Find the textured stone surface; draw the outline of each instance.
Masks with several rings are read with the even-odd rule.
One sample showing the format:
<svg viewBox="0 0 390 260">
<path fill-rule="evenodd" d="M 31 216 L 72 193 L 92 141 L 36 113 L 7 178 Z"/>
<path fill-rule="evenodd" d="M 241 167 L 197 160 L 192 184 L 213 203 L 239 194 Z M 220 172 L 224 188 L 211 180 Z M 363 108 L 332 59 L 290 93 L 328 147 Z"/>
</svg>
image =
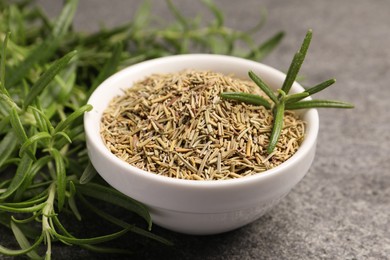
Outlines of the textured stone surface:
<svg viewBox="0 0 390 260">
<path fill-rule="evenodd" d="M 266 215 L 250 225 L 230 233 L 205 237 L 180 235 L 155 227 L 155 233 L 165 236 L 177 244 L 175 248 L 166 248 L 156 244 L 141 246 L 135 257 L 143 259 L 390 259 L 390 46 L 389 14 L 390 2 L 386 0 L 367 1 L 363 0 L 329 1 L 310 0 L 290 1 L 224 1 L 215 1 L 225 14 L 227 25 L 240 29 L 246 29 L 256 24 L 262 7 L 268 11 L 268 22 L 256 37 L 259 41 L 281 29 L 287 33 L 280 47 L 263 62 L 282 70 L 286 71 L 293 54 L 299 46 L 307 28 L 313 28 L 314 38 L 301 74 L 307 77 L 306 83 L 310 85 L 334 77 L 338 80 L 334 87 L 320 94 L 322 98 L 334 98 L 353 102 L 357 107 L 353 110 L 320 110 L 321 123 L 316 158 L 309 173 L 283 201 Z M 99 22 L 110 26 L 120 24 L 133 14 L 138 1 L 112 0 L 82 0 L 74 23 L 78 30 L 89 31 L 97 30 Z M 55 259 L 82 259 L 105 258 L 75 247 L 55 246 Z M 210 16 L 198 1 L 174 1 L 186 15 L 203 14 L 206 20 Z M 162 17 L 171 17 L 163 1 L 153 1 L 155 13 Z M 53 15 L 58 11 L 60 1 L 39 0 Z M 11 236 L 0 227 L 0 244 L 9 244 Z M 132 240 L 118 243 L 134 244 Z"/>
</svg>

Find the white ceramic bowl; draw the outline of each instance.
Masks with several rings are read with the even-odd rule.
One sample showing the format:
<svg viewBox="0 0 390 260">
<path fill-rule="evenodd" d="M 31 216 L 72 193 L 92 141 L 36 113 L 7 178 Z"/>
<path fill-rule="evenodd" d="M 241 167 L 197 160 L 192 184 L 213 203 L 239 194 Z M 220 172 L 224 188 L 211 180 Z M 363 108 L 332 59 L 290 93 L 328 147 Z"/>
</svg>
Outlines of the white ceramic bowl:
<svg viewBox="0 0 390 260">
<path fill-rule="evenodd" d="M 214 234 L 229 231 L 245 225 L 257 219 L 274 206 L 302 179 L 307 172 L 314 158 L 319 122 L 317 110 L 313 109 L 302 112 L 303 119 L 307 122 L 307 126 L 305 138 L 300 148 L 291 158 L 282 164 L 272 169 L 262 173 L 237 179 L 217 181 L 201 181 L 176 179 L 159 175 L 141 170 L 128 164 L 115 156 L 105 147 L 99 132 L 101 116 L 103 112 L 112 98 L 122 93 L 122 89 L 131 87 L 133 82 L 144 78 L 154 73 L 166 73 L 189 69 L 210 70 L 227 74 L 234 73 L 236 76 L 246 78 L 249 69 L 259 74 L 270 86 L 276 89 L 281 86 L 286 75 L 270 67 L 256 62 L 234 57 L 218 55 L 202 54 L 183 55 L 171 56 L 143 62 L 129 67 L 117 73 L 106 80 L 95 90 L 87 103 L 93 105 L 93 110 L 85 114 L 84 121 L 88 150 L 90 159 L 97 171 L 108 183 L 121 192 L 145 204 L 149 209 L 154 223 L 171 230 L 189 234 Z M 291 93 L 304 90 L 298 83 L 294 83 Z"/>
</svg>

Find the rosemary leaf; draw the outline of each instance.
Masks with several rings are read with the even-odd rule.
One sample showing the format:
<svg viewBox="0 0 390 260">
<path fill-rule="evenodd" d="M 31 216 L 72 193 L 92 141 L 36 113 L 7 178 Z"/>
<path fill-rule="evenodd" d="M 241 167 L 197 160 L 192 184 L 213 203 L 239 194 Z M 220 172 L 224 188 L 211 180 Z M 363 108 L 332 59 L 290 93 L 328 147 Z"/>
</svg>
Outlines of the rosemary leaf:
<svg viewBox="0 0 390 260">
<path fill-rule="evenodd" d="M 12 223 L 13 222 L 17 224 L 27 224 L 34 221 L 36 218 L 36 217 L 33 213 L 30 217 L 23 219 L 16 219 L 15 216 L 11 216 Z"/>
<path fill-rule="evenodd" d="M 72 141 L 68 134 L 63 131 L 59 131 L 59 132 L 54 133 L 53 137 L 58 137 L 56 136 L 60 137 L 63 137 L 68 143 L 72 143 Z"/>
<path fill-rule="evenodd" d="M 53 234 L 59 239 L 70 244 L 83 245 L 87 244 L 90 245 L 97 244 L 109 241 L 117 238 L 123 235 L 128 232 L 128 229 L 122 229 L 124 230 L 107 235 L 94 237 L 92 238 L 77 238 L 64 235 L 62 235 L 53 230 Z"/>
<path fill-rule="evenodd" d="M 189 28 L 188 20 L 184 17 L 176 7 L 171 0 L 166 0 L 167 3 L 170 10 L 180 24 L 183 28 L 183 30 L 188 30 Z"/>
<path fill-rule="evenodd" d="M 285 33 L 283 32 L 278 32 L 270 38 L 256 48 L 250 53 L 249 52 L 248 57 L 256 56 L 256 60 L 260 60 L 267 56 L 269 54 L 279 45 L 281 41 L 284 37 Z"/>
<path fill-rule="evenodd" d="M 262 97 L 258 95 L 245 93 L 241 92 L 224 92 L 220 94 L 221 97 L 227 99 L 234 100 L 251 104 L 255 105 L 259 105 L 263 106 L 268 109 L 272 108 L 271 107 L 271 106 L 267 100 Z"/>
<path fill-rule="evenodd" d="M 51 57 L 52 57 L 56 50 L 57 50 L 58 46 L 52 39 L 48 39 L 36 46 L 23 61 L 22 63 L 15 67 L 11 69 L 9 73 L 7 73 L 8 77 L 7 84 L 8 87 L 12 87 L 15 85 L 25 77 L 32 67 L 36 65 L 46 61 Z"/>
<path fill-rule="evenodd" d="M 319 92 L 332 85 L 337 81 L 334 79 L 330 79 L 328 80 L 323 82 L 313 87 L 306 89 L 305 92 L 310 93 L 308 94 L 312 95 Z"/>
<path fill-rule="evenodd" d="M 55 162 L 57 183 L 56 188 L 57 186 L 57 195 L 58 207 L 59 211 L 61 211 L 65 202 L 66 184 L 66 170 L 65 168 L 63 156 L 61 154 L 57 149 L 54 148 L 50 150 Z"/>
<path fill-rule="evenodd" d="M 4 206 L 15 208 L 21 208 L 30 207 L 38 204 L 42 204 L 47 199 L 47 195 L 41 195 L 27 201 L 16 202 L 10 203 L 2 203 L 3 207 Z"/>
<path fill-rule="evenodd" d="M 35 246 L 31 246 L 31 245 L 20 228 L 17 225 L 17 224 L 12 221 L 10 225 L 14 235 L 17 241 L 21 248 L 22 249 L 27 250 L 31 250 L 26 255 L 32 259 L 39 259 L 40 257 L 34 249 L 37 247 L 37 243 Z M 38 240 L 43 238 L 42 235 Z"/>
<path fill-rule="evenodd" d="M 11 155 L 17 143 L 17 141 L 12 131 L 8 132 L 0 143 L 0 169 L 6 161 Z"/>
<path fill-rule="evenodd" d="M 4 193 L 0 195 L 0 200 L 6 199 L 7 198 L 14 193 L 23 182 L 27 175 L 25 173 L 29 170 L 31 166 L 33 161 L 27 153 L 25 153 L 22 157 L 15 174 L 13 177 L 11 182 L 8 187 Z"/>
<path fill-rule="evenodd" d="M 43 203 L 37 205 L 20 208 L 7 206 L 1 205 L 0 206 L 0 210 L 13 213 L 32 213 L 40 210 L 46 205 Z"/>
<path fill-rule="evenodd" d="M 92 108 L 92 106 L 88 104 L 81 107 L 68 116 L 64 121 L 62 121 L 55 127 L 54 132 L 57 133 L 64 130 L 69 127 L 70 127 L 71 123 L 84 114 L 84 112 L 90 111 Z"/>
<path fill-rule="evenodd" d="M 70 190 L 70 194 L 68 198 L 68 204 L 70 209 L 76 218 L 77 220 L 81 221 L 82 219 L 82 217 L 78 209 L 75 198 L 76 190 L 76 189 L 75 185 L 73 181 L 70 181 L 69 184 Z"/>
<path fill-rule="evenodd" d="M 302 53 L 298 52 L 294 55 L 294 56 L 289 68 L 284 82 L 281 89 L 286 93 L 288 94 L 288 93 L 292 86 L 296 78 L 304 59 L 304 55 Z"/>
<path fill-rule="evenodd" d="M 71 59 L 73 57 L 74 57 L 77 52 L 78 51 L 72 51 L 60 59 L 55 61 L 51 67 L 46 71 L 32 87 L 27 96 L 24 102 L 24 107 L 28 107 L 31 103 L 43 90 L 52 80 L 58 73 L 58 72 L 66 66 Z"/>
<path fill-rule="evenodd" d="M 80 184 L 84 184 L 88 183 L 95 177 L 97 173 L 95 169 L 90 161 L 88 161 L 88 165 L 87 166 L 84 170 L 80 178 L 79 182 Z"/>
<path fill-rule="evenodd" d="M 31 108 L 33 113 L 35 119 L 36 119 L 40 131 L 42 131 L 47 132 L 52 134 L 54 132 L 54 128 L 51 123 L 48 117 L 42 110 L 42 108 L 38 108 L 33 106 L 29 106 L 30 110 Z"/>
<path fill-rule="evenodd" d="M 73 18 L 77 8 L 78 2 L 78 0 L 68 0 L 62 10 L 54 26 L 52 34 L 53 38 L 56 39 L 64 37 L 67 33 L 69 28 L 73 22 Z"/>
<path fill-rule="evenodd" d="M 9 249 L 0 245 L 0 254 L 11 256 L 17 256 L 27 254 L 31 251 L 38 247 L 38 245 L 40 245 L 43 240 L 43 235 L 39 236 L 35 243 L 30 247 L 28 248 L 16 250 L 12 249 Z"/>
<path fill-rule="evenodd" d="M 0 106 L 1 106 L 0 110 L 1 114 L 6 115 L 4 116 L 8 115 L 8 114 L 12 108 L 15 108 L 17 112 L 21 111 L 20 107 L 16 104 L 14 100 L 6 94 L 0 93 Z"/>
<path fill-rule="evenodd" d="M 218 27 L 222 27 L 224 23 L 224 17 L 220 9 L 216 6 L 214 2 L 210 0 L 202 0 L 203 4 L 205 4 L 214 15 L 216 22 L 215 26 Z"/>
<path fill-rule="evenodd" d="M 8 96 L 9 96 L 5 86 L 5 76 L 6 58 L 6 53 L 8 41 L 10 34 L 10 32 L 8 32 L 5 36 L 4 41 L 3 39 L 3 44 L 1 52 L 1 58 L 0 63 L 1 61 L 0 68 L 0 91 Z"/>
<path fill-rule="evenodd" d="M 97 77 L 95 79 L 93 82 L 88 94 L 89 95 L 95 90 L 97 86 L 110 76 L 116 71 L 121 60 L 121 56 L 123 51 L 123 45 L 120 43 L 114 46 L 113 52 L 111 58 L 107 61 Z"/>
<path fill-rule="evenodd" d="M 272 130 L 269 142 L 267 149 L 268 154 L 271 154 L 274 150 L 276 146 L 283 127 L 283 122 L 285 106 L 284 100 L 282 99 L 276 106 L 274 114 L 274 121 Z"/>
<path fill-rule="evenodd" d="M 30 174 L 32 178 L 43 168 L 52 160 L 51 156 L 47 155 L 41 157 L 33 163 L 33 164 L 30 170 Z"/>
<path fill-rule="evenodd" d="M 293 103 L 286 104 L 286 109 L 291 110 L 301 109 L 314 108 L 354 108 L 354 105 L 349 103 L 339 101 L 327 100 L 308 100 L 306 101 L 301 101 Z"/>
<path fill-rule="evenodd" d="M 16 135 L 17 139 L 18 139 L 19 143 L 23 144 L 28 138 L 25 130 L 22 124 L 21 120 L 17 111 L 15 108 L 12 108 L 10 112 L 10 122 Z"/>
<path fill-rule="evenodd" d="M 249 71 L 248 74 L 251 79 L 256 83 L 256 85 L 260 87 L 263 91 L 275 104 L 278 102 L 278 98 L 277 97 L 269 86 L 258 76 L 253 72 L 251 71 Z"/>
<path fill-rule="evenodd" d="M 43 139 L 51 139 L 52 137 L 49 133 L 45 132 L 40 132 L 36 134 L 27 139 L 22 145 L 19 151 L 19 155 L 21 158 L 23 154 L 29 149 L 31 145 Z"/>
<path fill-rule="evenodd" d="M 289 95 L 284 98 L 285 102 L 285 104 L 293 103 L 305 98 L 309 96 L 309 93 L 305 91 L 305 92 L 300 93 L 292 94 Z"/>
<path fill-rule="evenodd" d="M 295 55 L 292 61 L 287 73 L 286 78 L 282 86 L 282 90 L 287 94 L 288 94 L 298 74 L 302 64 L 305 58 L 307 51 L 309 47 L 312 36 L 312 31 L 308 30 L 300 49 Z"/>
<path fill-rule="evenodd" d="M 303 60 L 305 57 L 310 44 L 312 37 L 312 31 L 313 30 L 309 29 L 306 34 L 300 49 L 299 52 L 303 54 L 304 55 Z"/>
</svg>

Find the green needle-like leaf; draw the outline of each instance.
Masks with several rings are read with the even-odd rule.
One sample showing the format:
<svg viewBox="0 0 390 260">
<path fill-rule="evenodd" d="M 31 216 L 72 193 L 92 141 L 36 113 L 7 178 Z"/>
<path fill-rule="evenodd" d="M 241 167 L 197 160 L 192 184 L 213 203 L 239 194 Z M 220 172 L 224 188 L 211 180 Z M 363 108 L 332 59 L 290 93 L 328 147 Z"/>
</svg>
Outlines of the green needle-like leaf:
<svg viewBox="0 0 390 260">
<path fill-rule="evenodd" d="M 6 58 L 6 53 L 8 41 L 10 34 L 10 32 L 8 32 L 5 36 L 4 41 L 3 39 L 3 44 L 1 52 L 1 58 L 0 63 L 1 61 L 0 68 L 0 89 L 1 93 L 6 94 L 7 96 L 9 95 L 6 89 L 5 80 L 5 76 Z"/>
<path fill-rule="evenodd" d="M 224 22 L 224 17 L 220 9 L 216 6 L 214 2 L 210 0 L 202 0 L 203 4 L 205 4 L 214 15 L 214 16 L 216 19 L 216 27 L 220 27 L 223 26 Z"/>
<path fill-rule="evenodd" d="M 17 143 L 17 141 L 13 132 L 11 131 L 9 132 L 8 132 L 0 143 L 0 169 L 3 165 L 11 155 Z"/>
<path fill-rule="evenodd" d="M 33 163 L 30 169 L 26 174 L 26 176 L 22 184 L 20 185 L 15 194 L 15 199 L 19 199 L 23 197 L 24 192 L 30 187 L 37 173 L 48 164 L 49 161 L 52 160 L 51 156 L 44 156 L 33 162 Z"/>
<path fill-rule="evenodd" d="M 43 236 L 41 235 L 33 245 L 29 248 L 21 249 L 17 250 L 9 249 L 0 245 L 0 254 L 11 256 L 16 256 L 23 255 L 28 253 L 36 248 L 37 248 L 37 246 L 41 244 L 43 240 Z"/>
<path fill-rule="evenodd" d="M 18 140 L 21 144 L 25 143 L 26 142 L 28 138 L 18 113 L 15 107 L 13 107 L 10 112 L 10 122 Z M 34 160 L 36 159 L 34 153 L 33 155 L 32 149 L 24 150 L 29 157 Z"/>
<path fill-rule="evenodd" d="M 13 216 L 11 216 L 12 221 L 17 224 L 27 224 L 32 222 L 36 220 L 36 215 L 32 214 L 30 217 L 22 219 L 17 219 Z"/>
<path fill-rule="evenodd" d="M 308 94 L 312 95 L 319 92 L 332 85 L 337 81 L 335 79 L 331 79 L 326 81 L 325 81 L 313 87 L 306 89 L 305 92 L 310 93 Z"/>
<path fill-rule="evenodd" d="M 292 103 L 296 102 L 297 101 L 301 100 L 309 96 L 309 92 L 308 94 L 306 91 L 301 93 L 291 94 L 289 95 L 284 98 L 285 102 L 285 104 Z"/>
<path fill-rule="evenodd" d="M 55 161 L 56 170 L 57 184 L 57 195 L 58 207 L 59 211 L 61 211 L 63 207 L 65 201 L 66 185 L 66 171 L 65 167 L 64 160 L 61 154 L 58 150 L 53 148 L 51 151 L 51 153 Z"/>
<path fill-rule="evenodd" d="M 52 160 L 51 156 L 47 155 L 48 156 L 44 156 L 35 161 L 26 175 L 27 175 L 26 178 L 16 192 L 15 198 L 17 197 L 21 197 L 23 194 L 30 186 L 37 173 L 43 168 Z"/>
<path fill-rule="evenodd" d="M 1 114 L 6 115 L 7 115 L 12 108 L 15 108 L 17 112 L 21 110 L 19 107 L 11 97 L 6 94 L 0 93 L 0 110 Z"/>
<path fill-rule="evenodd" d="M 354 108 L 354 105 L 349 103 L 339 101 L 327 100 L 308 100 L 306 101 L 300 101 L 295 103 L 291 103 L 287 105 L 286 104 L 286 109 L 291 110 L 301 109 L 314 108 Z"/>
<path fill-rule="evenodd" d="M 0 200 L 8 198 L 11 195 L 17 190 L 27 176 L 27 174 L 26 174 L 30 169 L 33 161 L 27 153 L 22 157 L 15 174 L 13 177 L 11 182 L 7 189 L 4 193 L 0 195 Z"/>
<path fill-rule="evenodd" d="M 33 86 L 29 92 L 24 102 L 24 107 L 28 107 L 31 103 L 43 90 L 54 78 L 59 72 L 60 70 L 64 68 L 75 55 L 77 53 L 76 51 L 72 51 L 60 59 L 55 61 L 52 65 L 39 79 Z"/>
<path fill-rule="evenodd" d="M 82 245 L 89 244 L 87 245 L 97 244 L 113 240 L 123 235 L 128 232 L 128 229 L 122 229 L 124 230 L 107 235 L 90 238 L 79 238 L 71 237 L 59 234 L 57 232 L 53 230 L 53 234 L 59 239 L 63 241 L 71 244 Z"/>
<path fill-rule="evenodd" d="M 219 95 L 223 98 L 242 102 L 243 102 L 255 105 L 259 105 L 263 106 L 268 109 L 272 108 L 271 107 L 270 103 L 265 99 L 262 97 L 258 95 L 251 94 L 240 92 L 224 92 Z"/>
<path fill-rule="evenodd" d="M 184 29 L 184 30 L 188 30 L 189 26 L 188 21 L 180 12 L 172 2 L 171 0 L 166 0 L 166 1 L 171 12 Z"/>
<path fill-rule="evenodd" d="M 39 127 L 39 130 L 44 131 L 49 133 L 53 133 L 54 132 L 54 128 L 51 123 L 49 119 L 46 114 L 41 110 L 43 109 L 38 109 L 37 107 L 29 106 L 30 110 L 31 109 Z"/>
<path fill-rule="evenodd" d="M 17 108 L 12 108 L 10 112 L 10 122 L 17 137 L 19 142 L 22 144 L 28 139 L 27 135 L 24 128 L 22 124 L 18 113 L 16 109 Z"/>
<path fill-rule="evenodd" d="M 287 73 L 285 80 L 282 86 L 282 90 L 287 94 L 288 94 L 298 74 L 302 64 L 305 58 L 307 51 L 309 47 L 312 36 L 312 32 L 310 29 L 307 33 L 299 51 L 295 55 Z"/>
<path fill-rule="evenodd" d="M 72 122 L 76 119 L 84 114 L 84 112 L 86 112 L 92 110 L 92 106 L 88 104 L 81 107 L 75 111 L 70 115 L 63 121 L 62 121 L 57 125 L 55 129 L 55 133 L 65 130 L 68 126 L 69 127 Z"/>
<path fill-rule="evenodd" d="M 51 139 L 52 137 L 49 133 L 45 132 L 40 132 L 32 136 L 25 141 L 21 147 L 19 151 L 19 156 L 22 157 L 22 156 L 30 147 L 30 146 L 39 141 L 43 139 Z"/>
<path fill-rule="evenodd" d="M 313 30 L 309 29 L 306 34 L 300 49 L 299 52 L 303 54 L 304 54 L 304 59 L 305 57 L 307 52 L 312 38 L 312 31 Z"/>
<path fill-rule="evenodd" d="M 3 211 L 14 213 L 31 213 L 36 212 L 42 209 L 45 205 L 44 203 L 36 205 L 33 206 L 20 208 L 12 207 L 8 206 L 0 205 L 0 210 Z"/>
<path fill-rule="evenodd" d="M 25 58 L 22 63 L 15 67 L 11 69 L 10 73 L 6 74 L 9 75 L 7 82 L 8 87 L 13 87 L 17 83 L 23 79 L 32 67 L 42 62 L 47 60 L 51 57 L 58 47 L 58 46 L 53 39 L 47 39 L 29 53 L 28 57 Z"/>
<path fill-rule="evenodd" d="M 77 220 L 78 219 L 80 222 L 82 219 L 82 218 L 77 206 L 75 198 L 76 190 L 76 189 L 75 185 L 73 181 L 71 181 L 69 182 L 70 194 L 68 198 L 68 203 L 69 207 L 73 213 Z"/>
<path fill-rule="evenodd" d="M 72 24 L 74 15 L 76 11 L 78 3 L 78 0 L 68 0 L 62 10 L 61 13 L 57 19 L 52 32 L 53 38 L 60 38 L 65 36 L 69 28 Z"/>
<path fill-rule="evenodd" d="M 87 166 L 81 176 L 79 182 L 81 184 L 85 184 L 90 182 L 94 177 L 97 173 L 91 162 L 89 161 Z"/>
<path fill-rule="evenodd" d="M 249 70 L 248 74 L 249 76 L 257 86 L 259 86 L 268 97 L 276 104 L 278 103 L 278 99 L 277 97 L 269 86 L 265 83 L 264 83 L 262 79 L 253 72 Z"/>
<path fill-rule="evenodd" d="M 289 68 L 284 82 L 282 86 L 282 90 L 286 93 L 288 93 L 292 86 L 294 82 L 302 64 L 304 59 L 304 55 L 302 53 L 298 52 L 294 55 L 294 57 L 292 63 L 291 63 Z"/>
<path fill-rule="evenodd" d="M 61 132 L 56 132 L 54 135 L 54 137 L 59 136 L 64 138 L 68 143 L 72 143 L 72 141 L 68 134 L 67 134 L 63 131 L 59 131 Z"/>
<path fill-rule="evenodd" d="M 133 21 L 133 22 L 131 25 L 133 32 L 136 32 L 142 28 L 147 24 L 149 23 L 149 19 L 151 16 L 151 4 L 149 0 L 142 2 L 136 11 Z"/>
<path fill-rule="evenodd" d="M 285 105 L 283 100 L 281 100 L 278 104 L 275 109 L 274 116 L 274 121 L 269 143 L 267 150 L 268 154 L 271 154 L 274 150 L 276 146 L 283 127 L 283 119 L 284 115 Z"/>
<path fill-rule="evenodd" d="M 284 32 L 279 32 L 277 33 L 269 39 L 260 45 L 257 49 L 252 51 L 248 56 L 249 57 L 253 56 L 254 55 L 256 56 L 256 60 L 260 60 L 264 58 L 268 55 L 279 45 L 285 34 Z"/>
<path fill-rule="evenodd" d="M 26 252 L 28 257 L 30 257 L 30 259 L 40 259 L 40 257 L 35 250 L 34 250 L 37 245 L 36 243 L 35 247 L 31 246 L 31 245 L 22 231 L 17 225 L 17 224 L 12 221 L 10 225 L 14 235 L 16 239 L 22 250 L 28 250 L 30 251 Z M 36 241 L 38 242 L 42 241 L 43 236 L 39 236 L 41 237 Z"/>
<path fill-rule="evenodd" d="M 47 198 L 47 195 L 43 194 L 45 195 L 42 195 L 32 199 L 26 201 L 16 202 L 2 203 L 2 206 L 5 206 L 15 208 L 24 208 L 34 206 L 38 204 L 40 204 L 44 203 Z"/>
<path fill-rule="evenodd" d="M 118 66 L 121 60 L 121 56 L 123 51 L 123 45 L 121 44 L 116 44 L 114 47 L 113 53 L 109 60 L 106 62 L 103 68 L 99 73 L 99 74 L 95 79 L 92 84 L 92 87 L 90 88 L 88 96 L 95 90 L 97 86 L 110 76 L 115 72 L 116 72 Z"/>
</svg>

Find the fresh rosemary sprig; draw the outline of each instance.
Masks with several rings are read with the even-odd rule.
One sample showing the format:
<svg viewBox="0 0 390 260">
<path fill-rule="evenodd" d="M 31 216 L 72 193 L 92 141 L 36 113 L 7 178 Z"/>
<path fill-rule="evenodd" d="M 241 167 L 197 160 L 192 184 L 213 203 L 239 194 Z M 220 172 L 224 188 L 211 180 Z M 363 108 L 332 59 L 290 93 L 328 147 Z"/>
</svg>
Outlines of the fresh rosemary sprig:
<svg viewBox="0 0 390 260">
<path fill-rule="evenodd" d="M 252 80 L 269 98 L 273 104 L 272 104 L 266 99 L 258 95 L 235 92 L 224 92 L 219 95 L 224 98 L 252 104 L 255 105 L 261 105 L 268 109 L 273 109 L 274 116 L 274 120 L 269 142 L 267 149 L 268 154 L 271 154 L 274 150 L 276 146 L 283 127 L 284 110 L 288 110 L 303 109 L 324 107 L 331 108 L 354 108 L 352 104 L 344 102 L 331 100 L 302 100 L 305 98 L 318 92 L 319 92 L 335 83 L 335 79 L 328 80 L 308 89 L 301 93 L 293 94 L 288 94 L 298 74 L 304 60 L 312 38 L 312 32 L 310 29 L 306 35 L 299 51 L 295 54 L 287 73 L 281 89 L 278 89 L 276 93 L 257 75 L 252 71 L 249 71 L 249 76 Z"/>
<path fill-rule="evenodd" d="M 10 229 L 20 249 L 11 249 L 0 246 L 0 254 L 15 256 L 22 255 L 37 259 L 46 246 L 45 257 L 50 259 L 52 252 L 52 244 L 60 242 L 66 245 L 75 245 L 101 253 L 128 253 L 128 250 L 97 245 L 124 235 L 129 232 L 170 245 L 169 241 L 150 232 L 151 220 L 148 212 L 144 206 L 114 190 L 97 175 L 87 156 L 81 115 L 92 108 L 86 102 L 90 94 L 102 81 L 122 67 L 153 58 L 192 51 L 228 54 L 258 60 L 270 53 L 284 36 L 280 32 L 263 43 L 257 45 L 249 32 L 241 32 L 225 26 L 223 14 L 210 0 L 202 1 L 215 18 L 210 24 L 202 25 L 199 19 L 184 17 L 169 0 L 168 5 L 176 19 L 172 24 L 157 27 L 150 18 L 151 3 L 145 0 L 134 17 L 128 24 L 110 29 L 103 29 L 91 34 L 76 33 L 71 26 L 78 5 L 78 0 L 68 0 L 59 16 L 52 21 L 36 6 L 27 1 L 12 1 L 0 0 L 0 207 L 0 224 Z M 92 235 L 87 233 L 81 238 L 76 237 L 66 224 L 70 218 L 85 222 L 82 212 L 87 209 L 96 217 L 116 226 L 111 234 Z M 145 228 L 124 221 L 122 217 L 102 210 L 107 206 L 123 209 L 125 215 L 138 215 L 147 222 Z M 239 49 L 239 42 L 248 45 Z M 256 28 L 261 28 L 262 20 Z M 78 211 L 81 204 L 83 211 Z"/>
</svg>

